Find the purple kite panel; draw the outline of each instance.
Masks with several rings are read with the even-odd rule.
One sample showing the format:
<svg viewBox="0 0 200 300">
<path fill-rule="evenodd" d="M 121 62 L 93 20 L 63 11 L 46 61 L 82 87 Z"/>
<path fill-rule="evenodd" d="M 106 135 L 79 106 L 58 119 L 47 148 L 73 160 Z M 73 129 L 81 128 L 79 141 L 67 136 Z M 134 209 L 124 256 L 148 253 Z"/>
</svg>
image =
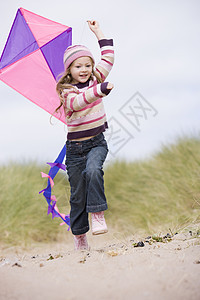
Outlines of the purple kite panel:
<svg viewBox="0 0 200 300">
<path fill-rule="evenodd" d="M 55 79 L 64 71 L 63 58 L 64 52 L 66 48 L 70 46 L 72 42 L 72 28 L 68 28 L 68 29 L 57 37 L 40 48 L 44 56 L 53 75 Z"/>
<path fill-rule="evenodd" d="M 21 10 L 18 10 L 14 21 L 9 35 L 4 49 L 0 60 L 0 69 L 1 69 L 15 62 L 39 48 L 37 43 L 32 33 L 25 20 L 20 11 Z"/>
</svg>

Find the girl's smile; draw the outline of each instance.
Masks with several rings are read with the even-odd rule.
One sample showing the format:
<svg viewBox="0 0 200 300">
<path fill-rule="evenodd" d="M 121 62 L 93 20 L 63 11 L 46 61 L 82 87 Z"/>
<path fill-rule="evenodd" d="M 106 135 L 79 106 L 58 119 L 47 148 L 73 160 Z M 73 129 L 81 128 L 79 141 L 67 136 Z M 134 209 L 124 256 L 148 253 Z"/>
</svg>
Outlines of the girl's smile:
<svg viewBox="0 0 200 300">
<path fill-rule="evenodd" d="M 89 79 L 92 73 L 92 62 L 90 58 L 91 57 L 85 56 L 77 59 L 73 62 L 70 68 L 70 72 L 73 79 L 71 83 L 74 84 L 80 83 L 78 82 L 84 83 Z"/>
</svg>

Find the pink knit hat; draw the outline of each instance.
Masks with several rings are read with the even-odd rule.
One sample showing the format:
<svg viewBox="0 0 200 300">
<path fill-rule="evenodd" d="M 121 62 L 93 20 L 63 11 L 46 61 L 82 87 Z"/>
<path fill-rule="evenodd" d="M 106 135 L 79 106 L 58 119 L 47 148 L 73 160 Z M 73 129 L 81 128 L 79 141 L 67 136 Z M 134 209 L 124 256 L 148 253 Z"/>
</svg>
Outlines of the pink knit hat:
<svg viewBox="0 0 200 300">
<path fill-rule="evenodd" d="M 72 46 L 69 46 L 65 51 L 63 60 L 64 64 L 65 70 L 69 67 L 72 62 L 78 58 L 85 56 L 89 56 L 93 61 L 94 62 L 95 62 L 93 57 L 92 54 L 88 48 L 82 45 L 76 45 Z"/>
</svg>

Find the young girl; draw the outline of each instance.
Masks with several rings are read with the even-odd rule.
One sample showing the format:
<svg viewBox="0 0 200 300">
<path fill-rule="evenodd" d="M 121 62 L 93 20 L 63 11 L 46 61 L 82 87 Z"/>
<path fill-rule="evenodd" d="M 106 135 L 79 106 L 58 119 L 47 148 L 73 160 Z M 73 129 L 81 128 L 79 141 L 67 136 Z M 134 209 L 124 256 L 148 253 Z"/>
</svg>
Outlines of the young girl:
<svg viewBox="0 0 200 300">
<path fill-rule="evenodd" d="M 89 249 L 86 234 L 89 230 L 88 213 L 91 213 L 92 229 L 92 234 L 100 234 L 108 231 L 104 216 L 104 212 L 107 208 L 107 204 L 104 189 L 103 171 L 102 168 L 108 152 L 107 144 L 103 134 L 107 126 L 106 116 L 102 100 L 113 88 L 113 84 L 104 81 L 111 69 L 114 61 L 113 40 L 105 39 L 97 21 L 88 21 L 89 28 L 96 35 L 101 51 L 101 60 L 94 70 L 94 59 L 89 49 L 81 45 L 69 46 L 64 53 L 64 62 L 65 72 L 58 82 L 56 88 L 61 102 L 57 112 L 62 105 L 64 108 L 67 122 L 68 132 L 67 139 L 66 164 L 69 181 L 71 189 L 70 203 L 71 207 L 70 216 L 70 225 L 74 238 L 75 250 Z"/>
</svg>

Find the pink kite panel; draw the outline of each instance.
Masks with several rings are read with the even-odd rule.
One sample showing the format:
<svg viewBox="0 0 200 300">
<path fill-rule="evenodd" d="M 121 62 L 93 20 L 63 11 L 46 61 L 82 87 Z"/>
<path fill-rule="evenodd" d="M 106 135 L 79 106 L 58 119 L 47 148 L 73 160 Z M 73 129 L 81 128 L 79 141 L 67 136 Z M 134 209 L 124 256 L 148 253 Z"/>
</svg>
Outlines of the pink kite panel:
<svg viewBox="0 0 200 300">
<path fill-rule="evenodd" d="M 54 78 L 40 50 L 38 50 L 27 56 L 13 64 L 1 70 L 0 75 L 0 79 L 8 85 L 27 98 L 51 114 L 53 114 L 56 108 L 59 106 L 60 102 L 59 98 L 56 92 L 56 83 Z M 54 116 L 63 122 L 66 123 L 63 109 L 62 111 Z"/>
<path fill-rule="evenodd" d="M 47 43 L 69 28 L 69 26 L 66 26 L 56 22 L 50 20 L 33 13 L 22 8 L 20 8 L 20 10 L 24 17 L 36 40 L 40 48 L 41 47 Z"/>
</svg>

